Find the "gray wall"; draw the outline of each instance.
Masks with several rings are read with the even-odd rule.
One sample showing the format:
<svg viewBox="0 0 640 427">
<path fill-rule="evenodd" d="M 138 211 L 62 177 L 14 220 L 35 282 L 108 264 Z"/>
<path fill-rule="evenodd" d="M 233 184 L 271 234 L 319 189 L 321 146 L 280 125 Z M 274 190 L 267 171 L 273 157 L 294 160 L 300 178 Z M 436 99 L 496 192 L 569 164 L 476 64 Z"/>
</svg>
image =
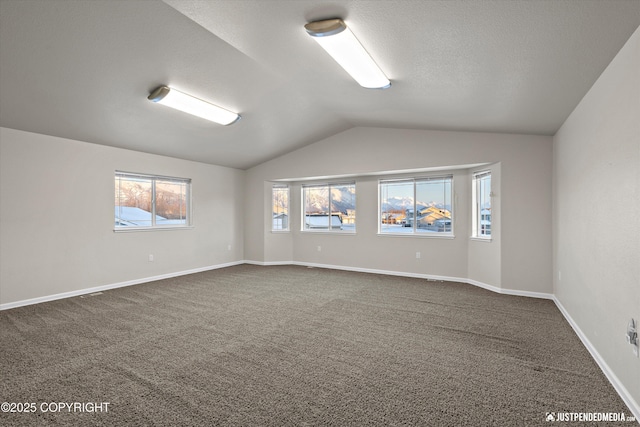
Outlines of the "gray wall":
<svg viewBox="0 0 640 427">
<path fill-rule="evenodd" d="M 291 261 L 470 279 L 500 288 L 542 293 L 552 293 L 551 263 L 551 195 L 552 137 L 538 136 L 375 128 L 353 128 L 248 170 L 246 178 L 245 256 L 247 260 L 266 263 Z M 454 180 L 457 223 L 454 240 L 443 239 L 377 236 L 377 173 L 450 166 L 455 171 Z M 299 178 L 355 175 L 357 186 L 357 235 L 332 235 L 300 232 L 300 185 L 292 185 L 292 232 L 287 234 L 270 232 L 270 180 L 289 179 L 295 184 Z M 495 234 L 491 243 L 470 240 L 471 227 L 470 204 L 470 170 L 460 170 L 459 166 L 490 162 L 494 177 Z M 418 251 L 427 255 L 416 261 L 414 253 Z"/>
<path fill-rule="evenodd" d="M 627 323 L 630 318 L 640 319 L 640 30 L 637 30 L 569 117 L 554 138 L 554 287 L 557 298 L 602 358 L 635 399 L 635 407 L 640 409 L 640 359 L 634 356 L 624 338 Z"/>
<path fill-rule="evenodd" d="M 0 127 L 0 305 L 36 298 L 239 261 L 243 260 L 242 194 L 244 190 L 244 171 L 237 170 L 8 129 Z M 194 229 L 182 230 L 114 233 L 114 170 L 192 178 Z M 154 254 L 155 262 L 148 262 L 148 254 Z"/>
</svg>

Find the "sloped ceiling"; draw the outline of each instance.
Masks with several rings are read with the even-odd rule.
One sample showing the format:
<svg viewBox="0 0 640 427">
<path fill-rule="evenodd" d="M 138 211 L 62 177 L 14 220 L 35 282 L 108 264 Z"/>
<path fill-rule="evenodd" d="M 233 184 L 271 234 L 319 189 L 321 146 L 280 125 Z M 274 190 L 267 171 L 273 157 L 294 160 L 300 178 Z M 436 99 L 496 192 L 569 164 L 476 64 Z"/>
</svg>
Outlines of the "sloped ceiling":
<svg viewBox="0 0 640 427">
<path fill-rule="evenodd" d="M 51 0 L 0 0 L 0 126 L 244 169 L 352 127 L 367 126 L 553 135 L 640 23 L 640 0 L 468 1 L 401 1 L 179 0 L 153 1 Z M 311 20 L 343 17 L 393 83 L 387 91 L 362 89 L 304 32 L 303 25 Z M 241 113 L 242 121 L 222 127 L 149 102 L 146 95 L 159 84 L 168 84 Z"/>
</svg>

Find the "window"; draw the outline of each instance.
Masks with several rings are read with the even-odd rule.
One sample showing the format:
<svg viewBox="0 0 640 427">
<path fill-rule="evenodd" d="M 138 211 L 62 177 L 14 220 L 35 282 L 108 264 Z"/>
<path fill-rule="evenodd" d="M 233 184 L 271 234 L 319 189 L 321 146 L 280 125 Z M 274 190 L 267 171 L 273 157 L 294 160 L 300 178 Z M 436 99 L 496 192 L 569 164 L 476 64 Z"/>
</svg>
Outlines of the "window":
<svg viewBox="0 0 640 427">
<path fill-rule="evenodd" d="M 303 197 L 303 213 L 302 230 L 309 231 L 332 231 L 355 232 L 356 222 L 356 208 L 355 204 L 356 190 L 355 183 L 349 183 L 345 184 L 310 185 L 302 187 Z"/>
<path fill-rule="evenodd" d="M 119 172 L 115 172 L 115 230 L 135 229 L 166 228 L 186 227 L 190 225 L 190 195 L 191 179 L 165 177 Z"/>
<path fill-rule="evenodd" d="M 379 229 L 381 234 L 388 234 L 441 235 L 453 235 L 452 176 L 443 177 L 417 178 L 379 181 L 380 194 L 379 203 L 380 220 Z"/>
<path fill-rule="evenodd" d="M 272 188 L 272 231 L 289 231 L 289 187 L 286 185 L 274 185 Z"/>
<path fill-rule="evenodd" d="M 491 205 L 491 171 L 474 173 L 473 177 L 472 204 L 473 213 L 472 214 L 473 221 L 472 228 L 472 237 L 487 238 L 491 238 L 491 224 L 492 220 Z"/>
</svg>

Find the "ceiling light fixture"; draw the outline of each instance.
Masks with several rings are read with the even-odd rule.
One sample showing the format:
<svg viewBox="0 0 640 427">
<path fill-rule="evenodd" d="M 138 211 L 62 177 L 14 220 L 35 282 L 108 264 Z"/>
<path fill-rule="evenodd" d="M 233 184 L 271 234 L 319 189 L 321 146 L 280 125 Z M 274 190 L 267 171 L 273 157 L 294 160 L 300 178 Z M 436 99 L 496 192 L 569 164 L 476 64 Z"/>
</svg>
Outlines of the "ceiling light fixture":
<svg viewBox="0 0 640 427">
<path fill-rule="evenodd" d="M 306 24 L 305 28 L 308 34 L 314 38 L 334 59 L 340 65 L 362 86 L 366 88 L 386 89 L 391 86 L 390 81 L 379 68 L 365 49 L 346 25 L 342 19 L 330 19 L 328 20 L 316 21 Z"/>
<path fill-rule="evenodd" d="M 150 101 L 171 107 L 189 114 L 224 125 L 229 125 L 237 121 L 242 117 L 238 114 L 230 111 L 177 90 L 168 86 L 163 85 L 152 91 L 148 98 Z"/>
</svg>

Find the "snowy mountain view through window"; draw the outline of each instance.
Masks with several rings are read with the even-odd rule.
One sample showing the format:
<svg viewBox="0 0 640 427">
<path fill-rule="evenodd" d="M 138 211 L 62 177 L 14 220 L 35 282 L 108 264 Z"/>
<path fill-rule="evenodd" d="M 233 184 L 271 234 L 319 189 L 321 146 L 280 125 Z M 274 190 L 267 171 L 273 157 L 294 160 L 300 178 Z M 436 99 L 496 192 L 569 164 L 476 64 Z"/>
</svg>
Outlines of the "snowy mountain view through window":
<svg viewBox="0 0 640 427">
<path fill-rule="evenodd" d="M 190 179 L 149 176 L 120 172 L 116 172 L 115 179 L 115 229 L 134 228 L 154 228 L 189 226 L 189 207 Z"/>
<path fill-rule="evenodd" d="M 452 234 L 453 230 L 452 181 L 451 175 L 445 177 L 414 179 L 388 180 L 379 182 L 380 198 L 380 233 L 396 234 L 400 233 L 419 234 L 435 233 L 442 234 Z"/>
<path fill-rule="evenodd" d="M 303 205 L 304 211 L 303 230 L 312 231 L 332 231 L 355 232 L 356 222 L 356 188 L 355 183 L 349 183 L 346 184 L 310 185 L 302 187 L 303 195 Z"/>
</svg>

